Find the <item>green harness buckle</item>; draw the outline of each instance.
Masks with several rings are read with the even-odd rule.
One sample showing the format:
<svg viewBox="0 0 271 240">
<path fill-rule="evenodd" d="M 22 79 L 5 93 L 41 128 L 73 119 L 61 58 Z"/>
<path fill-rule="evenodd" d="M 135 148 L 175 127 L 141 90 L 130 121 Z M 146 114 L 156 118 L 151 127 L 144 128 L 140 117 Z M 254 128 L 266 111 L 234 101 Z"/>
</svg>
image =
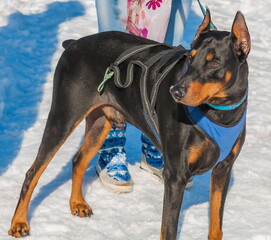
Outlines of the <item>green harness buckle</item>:
<svg viewBox="0 0 271 240">
<path fill-rule="evenodd" d="M 114 71 L 110 70 L 109 67 L 108 67 L 105 72 L 103 80 L 100 84 L 97 89 L 97 90 L 100 94 L 101 92 L 104 88 L 106 82 L 114 75 Z"/>
</svg>

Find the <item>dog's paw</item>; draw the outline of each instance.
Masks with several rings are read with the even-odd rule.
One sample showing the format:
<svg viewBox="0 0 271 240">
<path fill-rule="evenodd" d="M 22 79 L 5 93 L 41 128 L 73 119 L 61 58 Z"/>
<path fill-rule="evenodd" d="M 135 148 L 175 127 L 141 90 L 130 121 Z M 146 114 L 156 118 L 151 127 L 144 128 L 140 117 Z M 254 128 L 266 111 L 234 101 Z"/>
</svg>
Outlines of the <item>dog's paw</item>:
<svg viewBox="0 0 271 240">
<path fill-rule="evenodd" d="M 10 230 L 9 229 L 8 234 L 12 236 L 17 238 L 21 237 L 25 237 L 29 235 L 30 228 L 27 222 L 21 221 L 16 222 L 12 223 Z"/>
<path fill-rule="evenodd" d="M 71 213 L 74 215 L 76 215 L 80 217 L 89 217 L 94 214 L 93 213 L 91 208 L 86 202 L 82 202 L 76 203 L 72 202 L 74 203 L 71 203 L 70 207 L 71 209 Z"/>
</svg>

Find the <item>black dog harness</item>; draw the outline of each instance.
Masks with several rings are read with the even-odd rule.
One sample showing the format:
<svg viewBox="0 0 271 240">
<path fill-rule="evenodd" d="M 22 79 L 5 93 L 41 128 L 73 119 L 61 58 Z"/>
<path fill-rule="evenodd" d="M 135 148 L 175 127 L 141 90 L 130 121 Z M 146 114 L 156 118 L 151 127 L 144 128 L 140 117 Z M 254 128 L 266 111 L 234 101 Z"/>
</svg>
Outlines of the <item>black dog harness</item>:
<svg viewBox="0 0 271 240">
<path fill-rule="evenodd" d="M 141 67 L 140 90 L 143 107 L 143 113 L 149 129 L 153 132 L 158 142 L 160 142 L 158 121 L 155 107 L 159 86 L 173 67 L 183 58 L 187 55 L 187 51 L 179 45 L 179 47 L 175 47 L 164 44 L 154 44 L 150 45 L 144 45 L 135 47 L 125 51 L 119 56 L 115 62 L 108 67 L 105 74 L 104 80 L 98 88 L 99 93 L 103 90 L 105 82 L 114 75 L 114 82 L 117 87 L 122 88 L 127 88 L 133 83 L 134 77 L 134 65 Z M 202 131 L 213 143 L 217 145 L 220 150 L 220 155 L 218 161 L 223 161 L 233 148 L 234 144 L 244 128 L 246 116 L 246 110 L 244 113 L 240 121 L 234 126 L 221 126 L 214 123 L 205 116 L 198 107 L 186 106 L 186 113 L 192 123 L 197 125 Z M 158 53 L 156 53 L 146 60 L 142 61 L 138 60 L 132 60 L 128 63 L 126 79 L 124 83 L 121 82 L 120 75 L 121 75 L 119 65 L 133 56 L 148 49 L 157 47 L 160 46 L 167 46 L 171 49 L 162 50 L 160 49 Z M 246 99 L 247 95 L 246 94 L 245 97 L 237 104 L 229 106 L 210 106 L 220 110 L 226 110 L 226 111 L 234 109 L 240 106 Z M 148 96 L 148 90 L 147 86 L 149 80 L 153 82 L 150 96 Z"/>
<path fill-rule="evenodd" d="M 144 116 L 149 128 L 154 134 L 158 142 L 160 142 L 158 121 L 156 112 L 155 107 L 159 87 L 162 82 L 170 71 L 180 60 L 186 56 L 187 51 L 180 46 L 176 47 L 164 44 L 153 44 L 149 45 L 143 45 L 132 48 L 125 51 L 120 55 L 114 63 L 110 65 L 105 74 L 104 80 L 98 88 L 98 91 L 101 92 L 104 86 L 105 82 L 109 79 L 114 75 L 114 82 L 117 87 L 121 88 L 125 88 L 129 87 L 132 83 L 134 79 L 134 67 L 138 65 L 141 69 L 140 86 L 140 90 L 141 98 L 143 106 L 143 112 Z M 167 46 L 167 50 L 160 50 L 152 56 L 144 61 L 136 60 L 131 60 L 127 67 L 127 72 L 126 79 L 124 83 L 121 82 L 120 77 L 120 72 L 119 65 L 128 59 L 137 54 L 151 48 L 159 47 L 160 46 Z M 147 84 L 150 77 L 153 81 L 150 97 L 148 94 Z"/>
</svg>

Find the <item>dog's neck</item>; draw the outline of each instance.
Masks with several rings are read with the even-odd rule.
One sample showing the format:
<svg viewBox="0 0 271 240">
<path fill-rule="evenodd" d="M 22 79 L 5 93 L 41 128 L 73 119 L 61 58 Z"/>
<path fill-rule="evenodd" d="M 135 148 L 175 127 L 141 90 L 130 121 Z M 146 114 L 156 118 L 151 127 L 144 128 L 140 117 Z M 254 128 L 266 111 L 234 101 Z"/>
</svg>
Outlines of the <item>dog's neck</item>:
<svg viewBox="0 0 271 240">
<path fill-rule="evenodd" d="M 248 94 L 248 69 L 247 62 L 245 61 L 240 65 L 237 77 L 237 79 L 234 84 L 228 88 L 225 92 L 228 94 L 227 98 L 223 100 L 223 103 L 218 101 L 211 104 L 202 104 L 200 107 L 206 116 L 215 122 L 226 125 L 233 125 L 241 119 L 243 115 L 246 110 Z"/>
<path fill-rule="evenodd" d="M 215 123 L 223 125 L 231 126 L 234 125 L 240 121 L 240 120 L 243 116 L 246 110 L 247 102 L 247 98 L 246 98 L 241 105 L 236 108 L 229 110 L 223 110 L 215 109 L 212 107 L 206 104 L 203 104 L 198 107 L 201 109 L 201 110 L 206 116 L 208 118 Z"/>
<path fill-rule="evenodd" d="M 247 92 L 246 92 L 241 100 L 235 103 L 228 105 L 214 105 L 209 103 L 205 103 L 209 106 L 214 109 L 224 111 L 228 111 L 236 109 L 239 107 L 246 101 L 247 97 Z"/>
</svg>

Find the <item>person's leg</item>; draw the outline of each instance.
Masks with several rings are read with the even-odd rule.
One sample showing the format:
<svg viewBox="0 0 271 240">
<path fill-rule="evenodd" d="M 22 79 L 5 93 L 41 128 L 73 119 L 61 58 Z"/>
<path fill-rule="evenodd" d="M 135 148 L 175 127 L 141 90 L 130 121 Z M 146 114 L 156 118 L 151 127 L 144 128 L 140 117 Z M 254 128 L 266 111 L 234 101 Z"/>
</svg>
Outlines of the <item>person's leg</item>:
<svg viewBox="0 0 271 240">
<path fill-rule="evenodd" d="M 133 183 L 130 175 L 127 168 L 126 157 L 126 152 L 124 147 L 126 140 L 125 134 L 126 132 L 126 124 L 122 130 L 118 129 L 113 124 L 113 126 L 103 145 L 98 153 L 100 154 L 96 167 L 96 171 L 103 185 L 115 191 L 120 192 L 128 192 L 132 191 Z M 127 8 L 121 5 L 126 5 L 126 0 L 95 0 L 97 16 L 98 24 L 98 28 L 99 32 L 108 31 L 113 30 L 124 31 L 124 26 L 122 18 L 124 14 L 122 9 L 126 9 Z"/>
<path fill-rule="evenodd" d="M 127 29 L 130 33 L 158 41 L 164 41 L 169 44 L 179 45 L 181 41 L 184 27 L 190 8 L 192 0 L 168 0 L 156 6 L 155 2 L 150 2 L 146 5 L 141 5 L 137 6 L 137 3 L 131 2 L 128 5 L 128 14 Z M 162 173 L 164 166 L 163 155 L 159 152 L 148 138 L 142 134 L 141 138 L 142 142 L 142 153 L 141 168 L 150 172 L 156 175 L 162 180 Z M 146 28 L 146 32 L 142 31 Z M 155 5 L 154 9 L 151 7 Z"/>
<path fill-rule="evenodd" d="M 122 130 L 116 128 L 113 124 L 113 126 L 103 145 L 98 153 L 100 154 L 96 167 L 97 173 L 102 184 L 108 188 L 117 192 L 128 192 L 132 191 L 133 187 L 133 183 L 129 172 L 127 167 L 126 158 L 126 152 L 124 148 L 126 140 L 126 135 L 125 137 L 126 129 L 126 123 Z"/>
<path fill-rule="evenodd" d="M 143 134 L 141 135 L 142 147 L 142 153 L 141 168 L 157 176 L 163 181 L 163 177 L 162 173 L 164 168 L 164 161 L 163 156 L 156 148 L 150 140 Z M 193 178 L 191 177 L 188 181 L 186 188 L 190 188 L 193 184 Z"/>
<path fill-rule="evenodd" d="M 180 45 L 183 35 L 184 27 L 187 20 L 188 16 L 191 6 L 192 0 L 173 0 L 172 3 L 170 17 L 168 26 L 164 42 L 168 44 L 176 46 Z M 141 141 L 142 139 L 142 152 L 143 154 L 141 164 L 141 168 L 150 172 L 158 176 L 162 179 L 162 173 L 164 165 L 163 155 L 159 152 L 148 138 L 142 134 Z M 193 182 L 193 178 L 190 178 L 187 184 L 186 188 L 192 187 Z"/>
<path fill-rule="evenodd" d="M 125 13 L 122 9 L 124 8 L 125 10 L 125 6 L 126 0 L 97 0 L 95 1 L 98 24 L 98 28 L 99 32 L 110 31 L 114 30 L 119 31 L 124 31 L 125 27 L 123 23 L 123 21 L 125 20 L 121 19 L 125 17 Z"/>
<path fill-rule="evenodd" d="M 171 45 L 176 46 L 180 45 L 183 37 L 185 25 L 187 21 L 192 2 L 192 0 L 174 0 L 173 2 L 172 0 L 172 5 L 170 17 L 168 26 L 165 39 L 164 42 Z"/>
<path fill-rule="evenodd" d="M 142 150 L 143 156 L 142 154 L 141 168 L 152 173 L 156 175 L 161 179 L 163 178 L 162 176 L 162 172 L 164 167 L 164 163 L 162 154 L 161 154 L 147 137 L 143 134 L 141 136 L 142 146 Z"/>
</svg>

